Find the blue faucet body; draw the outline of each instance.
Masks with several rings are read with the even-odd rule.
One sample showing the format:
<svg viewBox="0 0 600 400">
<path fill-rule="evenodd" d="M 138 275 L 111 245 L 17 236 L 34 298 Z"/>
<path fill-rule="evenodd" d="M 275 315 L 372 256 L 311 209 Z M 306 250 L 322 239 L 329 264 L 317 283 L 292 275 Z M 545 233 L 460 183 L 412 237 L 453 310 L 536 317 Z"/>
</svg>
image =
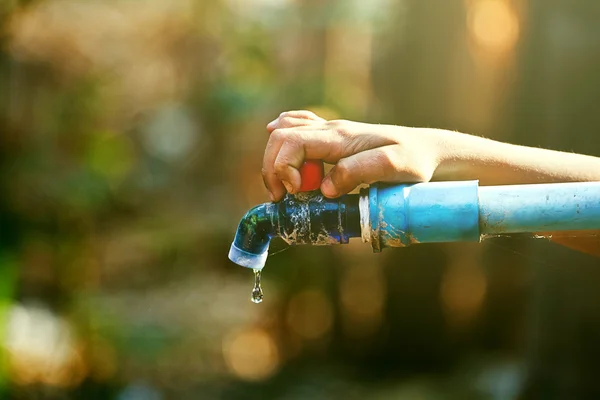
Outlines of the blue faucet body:
<svg viewBox="0 0 600 400">
<path fill-rule="evenodd" d="M 343 244 L 348 243 L 350 238 L 359 237 L 361 233 L 359 221 L 358 195 L 348 195 L 335 199 L 325 198 L 318 190 L 294 195 L 286 195 L 282 201 L 275 203 L 267 203 L 256 206 L 246 213 L 239 225 L 229 253 L 229 259 L 239 265 L 255 269 L 262 269 L 267 257 L 270 240 L 276 236 L 283 238 L 288 244 L 295 245 L 299 244 L 322 245 Z"/>
<path fill-rule="evenodd" d="M 268 203 L 256 207 L 247 213 L 240 224 L 229 255 L 231 260 L 246 267 L 260 269 L 264 266 L 270 239 L 274 236 L 281 236 L 291 244 L 345 244 L 351 238 L 361 236 L 364 242 L 370 242 L 376 253 L 387 247 L 402 247 L 417 243 L 480 241 L 483 235 L 566 231 L 573 230 L 600 230 L 600 182 L 566 183 L 495 186 L 479 186 L 477 181 L 455 182 L 437 182 L 410 184 L 390 184 L 376 183 L 356 194 L 347 195 L 337 199 L 326 199 L 317 192 L 309 195 L 288 196 L 280 203 Z"/>
</svg>

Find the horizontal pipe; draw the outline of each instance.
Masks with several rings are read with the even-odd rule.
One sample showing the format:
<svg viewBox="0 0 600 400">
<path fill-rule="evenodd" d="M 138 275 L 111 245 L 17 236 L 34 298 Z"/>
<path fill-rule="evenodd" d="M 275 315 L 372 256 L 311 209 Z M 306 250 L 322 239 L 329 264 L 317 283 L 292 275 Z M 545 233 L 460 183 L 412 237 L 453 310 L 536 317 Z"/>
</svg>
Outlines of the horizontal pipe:
<svg viewBox="0 0 600 400">
<path fill-rule="evenodd" d="M 582 183 L 564 183 L 520 185 L 479 187 L 479 224 L 481 234 L 499 234 L 550 231 L 585 230 L 600 229 L 600 182 L 586 182 Z"/>
<path fill-rule="evenodd" d="M 362 226 L 370 225 L 370 232 L 366 235 L 362 235 L 364 241 L 370 241 L 374 251 L 379 252 L 386 247 L 402 247 L 417 243 L 472 241 L 478 241 L 480 236 L 478 222 L 478 181 L 461 181 L 459 182 L 440 182 L 393 185 L 378 183 L 371 185 L 368 191 L 369 203 L 369 223 Z"/>
<path fill-rule="evenodd" d="M 478 187 L 478 181 L 458 181 L 392 185 L 377 183 L 361 194 L 369 197 L 360 203 L 368 206 L 368 216 L 364 206 L 361 210 L 363 241 L 371 242 L 374 251 L 378 252 L 387 247 L 402 247 L 417 243 L 479 241 L 482 235 L 498 234 L 550 232 L 581 230 L 600 230 L 600 182 L 564 183 Z"/>
</svg>

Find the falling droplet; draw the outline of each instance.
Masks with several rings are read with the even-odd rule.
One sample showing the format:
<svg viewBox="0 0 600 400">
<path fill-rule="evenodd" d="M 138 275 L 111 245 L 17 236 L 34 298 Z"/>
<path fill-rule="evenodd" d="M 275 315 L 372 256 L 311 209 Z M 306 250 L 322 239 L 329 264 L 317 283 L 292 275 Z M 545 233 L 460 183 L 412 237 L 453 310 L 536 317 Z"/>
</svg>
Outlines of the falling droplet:
<svg viewBox="0 0 600 400">
<path fill-rule="evenodd" d="M 259 269 L 254 269 L 254 286 L 252 291 L 251 298 L 252 302 L 257 303 L 257 304 L 262 302 L 263 300 L 263 293 L 261 285 L 261 270 Z"/>
</svg>

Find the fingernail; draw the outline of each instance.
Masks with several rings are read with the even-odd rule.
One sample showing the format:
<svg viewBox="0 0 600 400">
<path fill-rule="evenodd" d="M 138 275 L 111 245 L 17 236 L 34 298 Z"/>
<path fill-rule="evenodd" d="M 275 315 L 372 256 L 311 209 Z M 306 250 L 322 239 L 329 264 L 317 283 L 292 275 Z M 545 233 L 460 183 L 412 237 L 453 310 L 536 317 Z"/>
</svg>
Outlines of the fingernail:
<svg viewBox="0 0 600 400">
<path fill-rule="evenodd" d="M 286 190 L 289 192 L 287 193 L 292 193 L 293 191 L 293 187 L 290 183 L 286 181 L 282 181 L 282 182 L 286 188 Z"/>
<path fill-rule="evenodd" d="M 321 185 L 321 189 L 322 193 L 328 196 L 335 196 L 336 192 L 336 189 L 330 177 L 328 175 L 323 181 Z"/>
<path fill-rule="evenodd" d="M 270 129 L 275 126 L 277 120 L 275 120 L 271 121 L 267 126 L 267 129 Z"/>
</svg>

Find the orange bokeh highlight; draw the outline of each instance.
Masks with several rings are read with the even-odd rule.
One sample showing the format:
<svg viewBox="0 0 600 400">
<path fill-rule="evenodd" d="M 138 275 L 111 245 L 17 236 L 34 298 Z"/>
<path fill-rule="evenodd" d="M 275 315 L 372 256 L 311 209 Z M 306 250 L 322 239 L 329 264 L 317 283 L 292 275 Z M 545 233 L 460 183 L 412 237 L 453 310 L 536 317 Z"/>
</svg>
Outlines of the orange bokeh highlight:
<svg viewBox="0 0 600 400">
<path fill-rule="evenodd" d="M 280 364 L 280 360 L 278 348 L 273 338 L 267 331 L 257 328 L 251 328 L 236 332 L 228 336 L 223 342 L 223 355 L 227 366 L 230 372 L 239 378 L 249 381 L 258 381 L 267 379 L 276 372 Z"/>
<path fill-rule="evenodd" d="M 331 330 L 333 323 L 333 308 L 329 299 L 320 290 L 306 290 L 295 295 L 289 302 L 287 314 L 287 323 L 290 330 L 304 339 L 312 340 L 321 338 Z"/>
<path fill-rule="evenodd" d="M 467 28 L 470 37 L 479 50 L 490 55 L 502 55 L 513 50 L 518 40 L 520 31 L 518 16 L 511 4 L 506 0 L 475 0 L 467 2 Z"/>
<path fill-rule="evenodd" d="M 346 334 L 351 337 L 364 337 L 374 333 L 381 325 L 383 321 L 383 312 L 385 304 L 386 294 L 386 290 L 383 272 L 380 266 L 376 265 L 359 265 L 350 267 L 346 269 L 340 283 L 340 301 L 342 308 L 343 324 Z"/>
</svg>

